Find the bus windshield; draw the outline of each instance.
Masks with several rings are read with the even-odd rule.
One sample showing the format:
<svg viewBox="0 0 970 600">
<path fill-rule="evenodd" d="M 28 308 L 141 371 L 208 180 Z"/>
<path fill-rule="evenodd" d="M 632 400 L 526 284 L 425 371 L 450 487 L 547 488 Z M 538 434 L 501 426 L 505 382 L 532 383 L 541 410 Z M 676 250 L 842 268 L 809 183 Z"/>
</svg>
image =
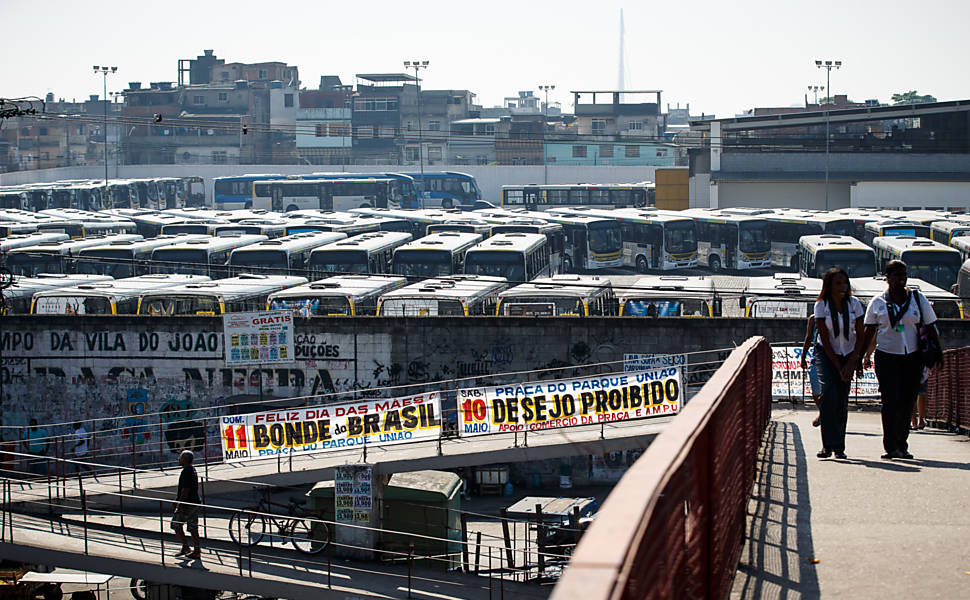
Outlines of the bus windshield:
<svg viewBox="0 0 970 600">
<path fill-rule="evenodd" d="M 281 270 L 285 273 L 288 267 L 287 254 L 280 250 L 254 250 L 250 251 L 233 253 L 230 264 L 235 267 L 243 266 L 260 267 L 264 269 L 270 269 Z"/>
<path fill-rule="evenodd" d="M 324 252 L 313 253 L 311 257 L 310 270 L 332 273 L 350 273 L 367 274 L 369 270 L 367 252 L 360 250 L 328 250 Z"/>
<path fill-rule="evenodd" d="M 420 298 L 393 298 L 384 301 L 381 308 L 381 316 L 464 316 L 464 308 L 459 300 L 440 300 Z"/>
<path fill-rule="evenodd" d="M 567 315 L 586 315 L 581 298 L 571 297 L 553 297 L 549 296 L 529 297 L 516 296 L 515 298 L 506 299 L 502 304 L 502 312 L 509 316 L 544 316 Z"/>
<path fill-rule="evenodd" d="M 201 314 L 221 314 L 221 309 L 217 296 L 167 296 L 146 298 L 142 303 L 139 314 L 154 316 L 188 315 Z"/>
<path fill-rule="evenodd" d="M 698 316 L 710 316 L 707 302 L 702 299 L 685 298 L 680 300 L 652 299 L 631 299 L 626 302 L 623 309 L 623 314 L 628 316 L 655 317 Z"/>
<path fill-rule="evenodd" d="M 908 277 L 921 279 L 945 290 L 949 290 L 956 281 L 961 265 L 960 254 L 945 252 L 904 252 L 901 259 L 906 263 Z"/>
<path fill-rule="evenodd" d="M 767 232 L 766 222 L 741 222 L 739 226 L 739 248 L 741 252 L 752 253 L 756 253 L 769 252 L 771 245 Z"/>
<path fill-rule="evenodd" d="M 77 273 L 88 274 L 109 275 L 117 279 L 137 276 L 132 260 L 132 252 L 124 250 L 98 250 L 84 253 L 77 261 Z M 96 260 L 100 258 L 109 260 Z"/>
<path fill-rule="evenodd" d="M 192 274 L 207 275 L 208 268 L 206 251 L 200 249 L 194 250 L 160 249 L 153 254 L 152 273 Z M 181 314 L 192 314 L 190 313 L 177 313 Z"/>
<path fill-rule="evenodd" d="M 110 303 L 106 297 L 77 296 L 51 296 L 38 298 L 35 310 L 36 314 L 65 314 L 69 315 L 92 314 L 112 314 Z"/>
<path fill-rule="evenodd" d="M 417 277 L 433 277 L 453 274 L 452 255 L 450 251 L 426 250 L 399 250 L 394 254 L 393 265 L 394 274 Z"/>
<path fill-rule="evenodd" d="M 862 250 L 846 250 L 828 251 L 822 250 L 816 253 L 816 276 L 820 278 L 831 268 L 835 267 L 844 269 L 850 278 L 857 277 L 872 277 L 876 276 L 875 262 L 873 253 Z"/>
<path fill-rule="evenodd" d="M 614 221 L 598 221 L 589 223 L 588 227 L 589 231 L 589 246 L 591 251 L 599 253 L 609 253 L 619 251 L 622 247 L 622 238 L 620 228 L 618 223 Z"/>
<path fill-rule="evenodd" d="M 690 221 L 674 221 L 664 225 L 665 245 L 667 252 L 675 254 L 697 251 L 696 227 L 694 223 Z"/>
<path fill-rule="evenodd" d="M 36 253 L 8 254 L 6 261 L 6 265 L 14 275 L 33 277 L 40 273 L 61 273 L 63 268 L 60 254 Z"/>
<path fill-rule="evenodd" d="M 490 276 L 503 277 L 512 282 L 526 281 L 525 266 L 522 253 L 503 251 L 481 251 L 466 254 L 465 267 L 465 273 Z"/>
<path fill-rule="evenodd" d="M 348 299 L 343 296 L 328 296 L 324 297 L 289 298 L 273 300 L 270 305 L 270 310 L 292 310 L 299 316 L 307 317 L 314 316 L 341 315 L 351 315 L 351 308 Z"/>
<path fill-rule="evenodd" d="M 853 237 L 857 231 L 854 222 L 851 220 L 839 220 L 831 222 L 825 224 L 824 229 L 824 233 L 828 234 L 848 236 Z"/>
</svg>

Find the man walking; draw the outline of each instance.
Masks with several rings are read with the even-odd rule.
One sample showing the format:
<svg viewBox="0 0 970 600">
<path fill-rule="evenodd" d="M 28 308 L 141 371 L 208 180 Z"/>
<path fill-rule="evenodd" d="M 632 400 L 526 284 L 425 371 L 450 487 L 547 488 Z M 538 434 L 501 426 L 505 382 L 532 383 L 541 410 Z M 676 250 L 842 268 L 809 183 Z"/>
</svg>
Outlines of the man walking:
<svg viewBox="0 0 970 600">
<path fill-rule="evenodd" d="M 201 555 L 198 522 L 200 499 L 198 489 L 198 476 L 192 464 L 195 457 L 191 451 L 185 450 L 179 456 L 179 464 L 182 468 L 177 491 L 177 500 L 174 505 L 174 513 L 171 525 L 182 545 L 180 550 L 175 556 L 185 556 L 190 559 L 199 559 Z M 191 550 L 183 528 L 187 528 L 191 536 L 193 548 Z"/>
<path fill-rule="evenodd" d="M 73 450 L 74 458 L 76 462 L 74 463 L 77 473 L 88 472 L 92 470 L 91 466 L 88 462 L 89 456 L 89 440 L 90 436 L 81 422 L 75 422 L 73 428 L 73 436 L 74 446 Z"/>
</svg>

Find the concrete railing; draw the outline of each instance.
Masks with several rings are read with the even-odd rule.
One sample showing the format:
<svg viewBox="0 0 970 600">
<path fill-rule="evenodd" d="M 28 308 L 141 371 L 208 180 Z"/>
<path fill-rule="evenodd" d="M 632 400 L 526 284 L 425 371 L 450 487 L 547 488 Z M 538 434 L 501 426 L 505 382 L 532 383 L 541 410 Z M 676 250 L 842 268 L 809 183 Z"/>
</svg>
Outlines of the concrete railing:
<svg viewBox="0 0 970 600">
<path fill-rule="evenodd" d="M 600 600 L 684 597 L 724 598 L 735 571 L 742 546 L 745 509 L 754 479 L 757 453 L 770 416 L 771 350 L 765 338 L 751 338 L 734 351 L 706 385 L 621 479 L 577 548 L 564 575 L 553 592 L 552 600 Z"/>
</svg>

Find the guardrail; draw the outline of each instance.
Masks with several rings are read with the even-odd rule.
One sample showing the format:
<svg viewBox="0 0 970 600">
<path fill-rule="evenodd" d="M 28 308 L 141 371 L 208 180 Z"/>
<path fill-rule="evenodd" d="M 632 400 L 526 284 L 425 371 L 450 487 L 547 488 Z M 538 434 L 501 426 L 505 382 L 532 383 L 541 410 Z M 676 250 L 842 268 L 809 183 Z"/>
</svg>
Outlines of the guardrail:
<svg viewBox="0 0 970 600">
<path fill-rule="evenodd" d="M 945 351 L 943 355 L 943 365 L 933 370 L 927 382 L 927 418 L 934 426 L 970 433 L 970 381 L 970 346 Z"/>
<path fill-rule="evenodd" d="M 551 595 L 553 600 L 591 600 L 690 597 L 725 598 L 742 548 L 746 506 L 755 474 L 757 452 L 771 413 L 771 347 L 763 337 L 749 339 L 732 353 L 719 370 L 629 470 L 610 495 L 589 531 L 583 536 L 564 575 Z"/>
</svg>

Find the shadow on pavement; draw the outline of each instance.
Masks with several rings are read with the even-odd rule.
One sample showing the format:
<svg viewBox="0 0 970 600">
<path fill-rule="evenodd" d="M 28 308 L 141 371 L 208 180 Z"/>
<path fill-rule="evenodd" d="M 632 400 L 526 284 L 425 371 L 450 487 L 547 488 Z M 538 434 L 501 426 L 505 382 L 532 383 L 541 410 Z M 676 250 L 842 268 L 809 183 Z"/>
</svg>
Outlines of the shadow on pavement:
<svg viewBox="0 0 970 600">
<path fill-rule="evenodd" d="M 769 425 L 757 467 L 758 471 L 748 508 L 748 520 L 745 533 L 745 541 L 730 598 L 814 598 L 820 596 L 817 571 L 813 562 L 814 550 L 811 528 L 811 511 L 805 452 L 798 426 L 793 423 L 772 421 Z"/>
</svg>

